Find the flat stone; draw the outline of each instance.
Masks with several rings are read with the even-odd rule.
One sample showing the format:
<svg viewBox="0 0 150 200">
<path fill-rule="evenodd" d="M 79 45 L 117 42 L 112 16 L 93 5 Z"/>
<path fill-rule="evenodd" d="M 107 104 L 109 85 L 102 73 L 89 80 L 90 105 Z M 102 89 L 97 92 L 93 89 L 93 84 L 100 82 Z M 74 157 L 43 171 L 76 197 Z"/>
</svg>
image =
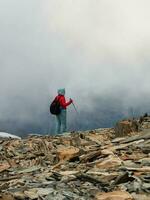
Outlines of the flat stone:
<svg viewBox="0 0 150 200">
<path fill-rule="evenodd" d="M 44 199 L 47 200 L 65 200 L 65 196 L 59 193 L 52 193 L 54 194 L 50 194 Z"/>
<path fill-rule="evenodd" d="M 21 191 L 13 193 L 14 198 L 21 200 L 24 200 L 25 198 L 25 194 L 22 192 Z"/>
<path fill-rule="evenodd" d="M 2 194 L 4 195 L 0 196 L 0 200 L 15 200 L 14 197 L 10 196 L 12 195 L 8 195 Z"/>
<path fill-rule="evenodd" d="M 146 194 L 137 194 L 133 193 L 132 195 L 134 198 L 134 200 L 150 200 L 150 195 Z"/>
<path fill-rule="evenodd" d="M 120 191 L 113 191 L 115 192 L 103 193 L 98 193 L 95 198 L 95 200 L 134 200 L 134 199 L 128 192 Z"/>
<path fill-rule="evenodd" d="M 145 192 L 150 193 L 150 183 L 143 183 L 142 188 Z"/>
<path fill-rule="evenodd" d="M 60 161 L 65 160 L 69 160 L 77 156 L 78 154 L 79 156 L 79 149 L 75 147 L 71 146 L 70 147 L 62 148 L 58 149 L 57 152 L 58 156 Z"/>
<path fill-rule="evenodd" d="M 129 167 L 138 167 L 137 163 L 136 165 L 132 160 L 125 160 L 127 161 L 123 161 L 124 166 Z"/>
<path fill-rule="evenodd" d="M 34 200 L 38 198 L 37 189 L 33 188 L 35 189 L 31 189 L 27 191 L 24 191 L 24 193 L 26 197 L 32 199 L 30 200 Z"/>
<path fill-rule="evenodd" d="M 112 155 L 109 156 L 104 160 L 96 164 L 96 167 L 99 168 L 104 169 L 108 169 L 116 167 L 121 165 L 122 163 L 122 161 L 119 157 Z"/>
<path fill-rule="evenodd" d="M 52 193 L 54 190 L 53 188 L 36 188 L 37 190 L 37 194 L 40 196 L 47 196 L 47 195 Z"/>
<path fill-rule="evenodd" d="M 77 199 L 78 197 L 79 196 L 74 193 L 69 191 L 64 191 L 62 192 L 64 196 L 70 199 Z"/>
<path fill-rule="evenodd" d="M 24 169 L 21 170 L 17 172 L 18 174 L 25 173 L 29 173 L 40 170 L 42 168 L 38 166 L 34 166 Z"/>
<path fill-rule="evenodd" d="M 65 176 L 73 175 L 79 173 L 79 171 L 63 171 L 59 173 L 62 175 Z"/>
<path fill-rule="evenodd" d="M 116 138 L 111 141 L 113 143 L 117 143 L 122 141 L 126 138 L 124 137 L 118 137 L 120 138 Z"/>
<path fill-rule="evenodd" d="M 144 165 L 149 166 L 150 166 L 150 158 L 145 158 L 141 159 L 137 162 L 139 162 Z"/>
<path fill-rule="evenodd" d="M 3 162 L 5 163 L 0 164 L 0 173 L 10 168 L 10 166 L 7 162 Z"/>
</svg>

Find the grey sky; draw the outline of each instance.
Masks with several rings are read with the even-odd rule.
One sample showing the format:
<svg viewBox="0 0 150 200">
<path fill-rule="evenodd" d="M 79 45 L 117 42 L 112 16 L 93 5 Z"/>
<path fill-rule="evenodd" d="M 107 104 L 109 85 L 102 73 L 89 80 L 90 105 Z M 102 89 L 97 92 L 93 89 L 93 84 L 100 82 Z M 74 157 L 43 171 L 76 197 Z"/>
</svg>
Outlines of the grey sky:
<svg viewBox="0 0 150 200">
<path fill-rule="evenodd" d="M 149 76 L 150 70 L 149 66 L 150 60 L 150 25 L 149 21 L 150 17 L 150 0 L 128 0 L 124 1 L 118 0 L 38 0 L 1 0 L 0 3 L 0 87 L 1 94 L 0 103 L 0 119 L 6 119 L 10 117 L 29 121 L 35 117 L 35 111 L 37 116 L 45 111 L 49 102 L 49 97 L 55 95 L 55 91 L 60 87 L 66 87 L 68 97 L 72 96 L 80 109 L 85 105 L 92 104 L 93 100 L 92 96 L 114 95 L 122 98 L 124 106 L 129 105 L 147 103 L 150 98 L 150 83 Z M 86 97 L 86 103 L 82 100 Z"/>
</svg>

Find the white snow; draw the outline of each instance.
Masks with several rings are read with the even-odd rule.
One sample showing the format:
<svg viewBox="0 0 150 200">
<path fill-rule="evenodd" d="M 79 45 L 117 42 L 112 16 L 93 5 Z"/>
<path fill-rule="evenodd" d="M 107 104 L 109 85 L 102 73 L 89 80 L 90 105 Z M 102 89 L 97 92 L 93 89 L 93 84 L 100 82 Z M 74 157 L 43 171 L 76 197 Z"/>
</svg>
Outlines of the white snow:
<svg viewBox="0 0 150 200">
<path fill-rule="evenodd" d="M 0 132 L 0 139 L 1 137 L 4 138 L 13 138 L 20 139 L 22 138 L 15 135 L 8 133 L 4 132 Z"/>
</svg>

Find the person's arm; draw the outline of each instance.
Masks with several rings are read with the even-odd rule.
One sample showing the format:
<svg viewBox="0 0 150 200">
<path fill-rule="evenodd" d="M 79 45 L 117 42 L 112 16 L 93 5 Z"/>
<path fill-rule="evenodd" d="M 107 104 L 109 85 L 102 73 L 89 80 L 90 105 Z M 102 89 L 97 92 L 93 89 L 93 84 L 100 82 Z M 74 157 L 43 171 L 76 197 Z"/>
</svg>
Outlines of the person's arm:
<svg viewBox="0 0 150 200">
<path fill-rule="evenodd" d="M 73 102 L 71 98 L 67 103 L 66 101 L 64 95 L 61 99 L 60 103 L 63 108 L 64 106 L 64 108 L 68 106 Z"/>
</svg>

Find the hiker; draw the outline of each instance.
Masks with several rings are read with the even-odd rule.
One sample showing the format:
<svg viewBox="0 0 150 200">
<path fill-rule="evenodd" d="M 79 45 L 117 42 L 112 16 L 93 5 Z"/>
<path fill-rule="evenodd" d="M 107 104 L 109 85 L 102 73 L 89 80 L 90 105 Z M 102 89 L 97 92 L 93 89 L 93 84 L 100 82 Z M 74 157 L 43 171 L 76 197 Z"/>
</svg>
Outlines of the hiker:
<svg viewBox="0 0 150 200">
<path fill-rule="evenodd" d="M 65 94 L 65 89 L 63 88 L 64 89 L 59 89 L 58 92 L 58 96 L 56 96 L 56 98 L 59 102 L 60 104 L 60 110 L 61 110 L 60 114 L 56 115 L 56 134 L 60 134 L 61 133 L 66 132 L 67 127 L 66 122 L 67 114 L 66 110 L 68 105 L 69 106 L 72 102 L 73 104 L 73 100 L 71 99 L 67 102 L 66 103 Z"/>
</svg>

